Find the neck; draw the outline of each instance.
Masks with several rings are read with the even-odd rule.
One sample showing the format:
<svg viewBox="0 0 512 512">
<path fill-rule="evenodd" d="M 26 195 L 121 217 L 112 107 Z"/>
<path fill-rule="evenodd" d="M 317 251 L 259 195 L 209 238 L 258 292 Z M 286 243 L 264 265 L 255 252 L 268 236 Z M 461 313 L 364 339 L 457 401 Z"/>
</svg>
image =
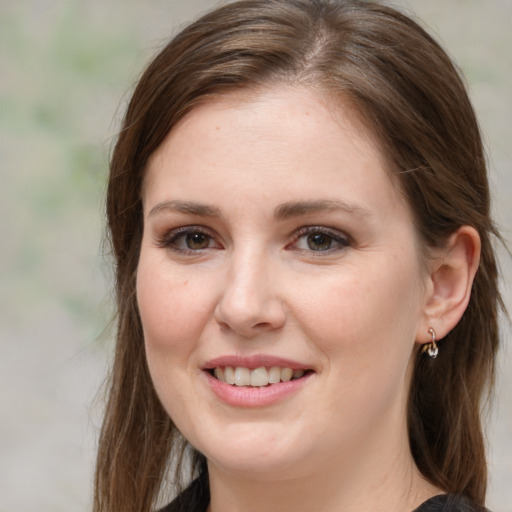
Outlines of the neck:
<svg viewBox="0 0 512 512">
<path fill-rule="evenodd" d="M 210 462 L 209 469 L 211 500 L 208 512 L 254 512 L 264 510 L 275 512 L 310 512 L 317 509 L 326 512 L 387 512 L 391 510 L 398 512 L 410 512 L 427 499 L 442 492 L 423 479 L 412 458 L 407 440 L 406 428 L 392 439 L 365 439 L 364 448 L 357 448 L 357 454 L 345 452 L 343 457 L 333 457 L 310 467 L 306 464 L 301 468 L 292 472 L 285 470 L 260 474 L 242 475 L 227 471 Z"/>
</svg>

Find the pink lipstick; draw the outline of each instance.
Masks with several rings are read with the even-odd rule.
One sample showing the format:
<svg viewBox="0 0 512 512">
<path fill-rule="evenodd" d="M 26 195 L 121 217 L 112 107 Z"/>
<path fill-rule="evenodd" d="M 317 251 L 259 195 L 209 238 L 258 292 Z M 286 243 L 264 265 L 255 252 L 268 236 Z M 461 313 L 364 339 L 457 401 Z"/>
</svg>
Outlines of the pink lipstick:
<svg viewBox="0 0 512 512">
<path fill-rule="evenodd" d="M 203 372 L 210 388 L 216 396 L 229 405 L 240 407 L 262 407 L 270 405 L 288 397 L 299 391 L 314 373 L 313 369 L 302 363 L 288 359 L 265 355 L 257 355 L 253 356 L 223 356 L 208 361 L 203 367 Z"/>
</svg>

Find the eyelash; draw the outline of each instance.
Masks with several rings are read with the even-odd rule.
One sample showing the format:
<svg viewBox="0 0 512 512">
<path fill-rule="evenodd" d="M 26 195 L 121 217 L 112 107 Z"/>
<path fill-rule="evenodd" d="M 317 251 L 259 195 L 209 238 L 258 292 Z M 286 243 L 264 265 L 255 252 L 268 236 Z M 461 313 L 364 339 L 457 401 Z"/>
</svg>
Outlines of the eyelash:
<svg viewBox="0 0 512 512">
<path fill-rule="evenodd" d="M 199 226 L 186 226 L 174 229 L 166 233 L 161 237 L 157 238 L 156 243 L 157 247 L 169 249 L 184 255 L 196 255 L 205 250 L 219 247 L 210 247 L 209 244 L 215 240 L 213 235 L 203 228 Z M 300 241 L 305 239 L 307 243 L 307 237 L 311 235 L 320 235 L 326 237 L 329 245 L 336 244 L 336 246 L 318 250 L 312 249 L 298 248 L 297 250 L 303 253 L 313 254 L 318 257 L 335 253 L 343 250 L 352 245 L 351 237 L 334 229 L 321 226 L 306 226 L 299 229 L 294 233 L 292 242 L 286 245 L 286 249 L 292 249 Z M 208 243 L 208 247 L 194 249 L 179 247 L 178 242 L 182 240 L 187 243 L 186 239 L 187 235 L 201 235 L 205 237 Z"/>
<path fill-rule="evenodd" d="M 178 247 L 178 242 L 183 239 L 188 235 L 202 235 L 210 241 L 214 240 L 214 237 L 205 229 L 199 226 L 187 226 L 183 227 L 177 228 L 166 233 L 161 237 L 157 238 L 156 243 L 157 247 L 169 249 L 184 255 L 190 254 L 191 256 L 211 247 L 206 247 L 203 249 L 198 249 L 182 248 Z"/>
<path fill-rule="evenodd" d="M 303 240 L 307 241 L 307 237 L 312 234 L 325 236 L 329 239 L 331 244 L 334 243 L 338 245 L 335 247 L 330 247 L 326 250 L 302 249 L 297 249 L 303 252 L 311 253 L 319 257 L 341 251 L 352 245 L 351 237 L 338 231 L 338 230 L 321 226 L 306 226 L 299 229 L 296 233 L 293 242 L 286 247 L 294 246 L 298 241 Z"/>
</svg>

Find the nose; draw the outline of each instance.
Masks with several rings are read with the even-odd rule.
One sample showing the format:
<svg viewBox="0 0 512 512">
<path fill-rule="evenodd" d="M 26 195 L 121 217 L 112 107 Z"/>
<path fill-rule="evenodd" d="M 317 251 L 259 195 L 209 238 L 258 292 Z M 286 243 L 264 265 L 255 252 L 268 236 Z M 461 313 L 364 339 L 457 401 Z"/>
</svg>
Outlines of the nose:
<svg viewBox="0 0 512 512">
<path fill-rule="evenodd" d="M 278 279 L 274 279 L 278 271 L 265 255 L 246 254 L 233 257 L 227 270 L 222 289 L 215 311 L 215 319 L 220 326 L 246 338 L 252 338 L 262 333 L 272 331 L 280 328 L 285 324 L 286 314 L 283 301 L 279 293 Z"/>
</svg>

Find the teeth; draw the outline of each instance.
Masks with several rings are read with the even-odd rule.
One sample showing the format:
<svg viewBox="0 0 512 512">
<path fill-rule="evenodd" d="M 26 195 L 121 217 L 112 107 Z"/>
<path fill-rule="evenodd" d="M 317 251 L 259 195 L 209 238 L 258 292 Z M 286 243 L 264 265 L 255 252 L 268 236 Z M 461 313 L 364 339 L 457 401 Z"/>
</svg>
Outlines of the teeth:
<svg viewBox="0 0 512 512">
<path fill-rule="evenodd" d="M 224 370 L 224 381 L 229 384 L 233 385 L 235 384 L 235 380 L 234 369 L 231 367 L 225 367 Z M 221 380 L 223 379 L 218 379 Z"/>
<path fill-rule="evenodd" d="M 252 370 L 244 367 L 228 367 L 216 367 L 213 372 L 215 377 L 219 380 L 232 385 L 241 386 L 263 387 L 268 385 L 300 378 L 304 375 L 305 371 L 301 369 L 294 370 L 290 368 L 272 367 L 268 368 L 260 367 Z"/>
<path fill-rule="evenodd" d="M 224 370 L 220 367 L 216 367 L 214 370 L 214 375 L 218 380 L 225 381 L 224 372 Z"/>
<path fill-rule="evenodd" d="M 281 368 L 279 367 L 271 367 L 269 371 L 269 375 L 268 379 L 269 383 L 279 383 L 281 379 Z"/>
<path fill-rule="evenodd" d="M 250 382 L 251 386 L 265 386 L 269 383 L 267 370 L 263 367 L 255 369 L 250 372 Z"/>
<path fill-rule="evenodd" d="M 295 379 L 301 378 L 304 374 L 304 370 L 300 369 L 298 369 L 293 371 L 293 375 L 292 378 Z"/>
<path fill-rule="evenodd" d="M 251 384 L 251 371 L 247 368 L 241 367 L 237 367 L 234 372 L 235 384 L 237 386 L 247 386 Z"/>
<path fill-rule="evenodd" d="M 293 370 L 290 368 L 283 368 L 281 372 L 281 379 L 283 382 L 290 381 L 293 375 Z"/>
</svg>

